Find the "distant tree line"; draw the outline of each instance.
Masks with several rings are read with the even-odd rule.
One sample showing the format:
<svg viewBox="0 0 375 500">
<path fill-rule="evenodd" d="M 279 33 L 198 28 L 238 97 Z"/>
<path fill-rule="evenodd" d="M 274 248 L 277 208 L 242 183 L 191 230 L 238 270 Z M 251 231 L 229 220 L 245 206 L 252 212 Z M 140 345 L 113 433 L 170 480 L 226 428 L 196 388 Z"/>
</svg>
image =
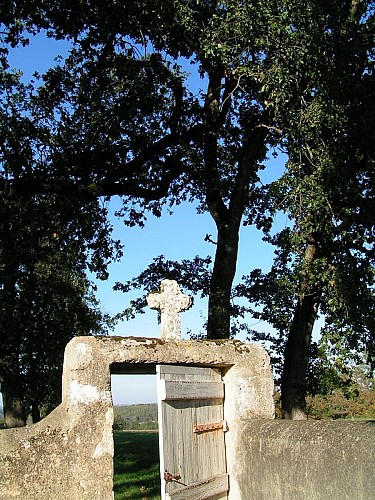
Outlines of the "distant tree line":
<svg viewBox="0 0 375 500">
<path fill-rule="evenodd" d="M 154 430 L 158 429 L 158 415 L 157 404 L 140 404 L 136 405 L 128 405 L 114 406 L 114 419 L 113 430 Z"/>
</svg>

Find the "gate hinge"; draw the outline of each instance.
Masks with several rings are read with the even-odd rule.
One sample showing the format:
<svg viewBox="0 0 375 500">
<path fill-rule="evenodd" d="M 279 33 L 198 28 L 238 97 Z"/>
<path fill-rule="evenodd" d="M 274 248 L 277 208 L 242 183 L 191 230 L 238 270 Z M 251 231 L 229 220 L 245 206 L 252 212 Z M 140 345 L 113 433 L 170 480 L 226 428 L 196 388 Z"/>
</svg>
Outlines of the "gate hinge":
<svg viewBox="0 0 375 500">
<path fill-rule="evenodd" d="M 164 480 L 167 482 L 176 482 L 184 486 L 188 486 L 180 481 L 181 477 L 181 475 L 179 474 L 170 474 L 166 468 L 164 471 Z"/>
<path fill-rule="evenodd" d="M 221 429 L 224 431 L 222 432 L 227 432 L 229 429 L 226 420 L 222 420 L 224 421 L 218 423 L 206 424 L 194 425 L 193 428 L 193 432 L 196 433 L 202 433 Z"/>
</svg>

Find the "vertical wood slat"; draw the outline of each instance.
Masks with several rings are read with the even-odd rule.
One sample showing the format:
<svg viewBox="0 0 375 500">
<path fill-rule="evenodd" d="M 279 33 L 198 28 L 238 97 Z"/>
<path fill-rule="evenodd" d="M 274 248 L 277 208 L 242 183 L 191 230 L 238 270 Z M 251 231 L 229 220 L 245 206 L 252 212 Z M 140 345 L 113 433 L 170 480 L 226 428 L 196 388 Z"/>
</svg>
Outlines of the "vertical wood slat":
<svg viewBox="0 0 375 500">
<path fill-rule="evenodd" d="M 162 498 L 189 499 L 208 498 L 207 494 L 225 499 L 228 485 L 226 470 L 225 441 L 223 429 L 215 429 L 206 433 L 194 433 L 194 426 L 219 422 L 223 420 L 223 404 L 224 390 L 220 370 L 209 368 L 163 365 L 159 365 L 157 369 L 158 379 L 158 394 L 160 462 L 162 483 Z M 179 483 L 164 481 L 164 473 L 165 469 L 171 474 L 181 476 Z"/>
</svg>

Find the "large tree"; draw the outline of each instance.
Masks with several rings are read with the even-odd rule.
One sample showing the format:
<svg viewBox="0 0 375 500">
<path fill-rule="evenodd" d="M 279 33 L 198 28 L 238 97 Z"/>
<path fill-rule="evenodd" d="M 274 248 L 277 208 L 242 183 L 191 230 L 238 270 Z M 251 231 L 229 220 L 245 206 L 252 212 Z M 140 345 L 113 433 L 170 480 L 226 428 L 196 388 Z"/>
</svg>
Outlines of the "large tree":
<svg viewBox="0 0 375 500">
<path fill-rule="evenodd" d="M 237 260 L 239 229 L 245 212 L 249 223 L 263 224 L 255 208 L 259 205 L 258 172 L 269 148 L 281 143 L 287 150 L 291 159 L 289 187 L 314 178 L 304 169 L 293 168 L 299 153 L 308 159 L 313 144 L 309 136 L 319 128 L 310 126 L 316 93 L 325 102 L 324 85 L 328 85 L 328 70 L 335 70 L 331 63 L 346 64 L 347 52 L 341 52 L 341 38 L 350 46 L 351 38 L 359 36 L 350 26 L 371 26 L 371 3 L 343 1 L 339 2 L 239 1 L 230 0 L 222 2 L 192 0 L 184 2 L 135 2 L 115 5 L 95 0 L 70 6 L 58 1 L 51 8 L 36 0 L 33 11 L 27 2 L 10 3 L 3 22 L 9 29 L 9 40 L 16 40 L 21 33 L 14 19 L 24 20 L 29 28 L 33 26 L 48 28 L 53 36 L 69 36 L 74 38 L 74 47 L 65 64 L 48 72 L 36 98 L 40 111 L 38 118 L 50 132 L 44 144 L 45 162 L 11 182 L 17 193 L 80 193 L 90 197 L 122 195 L 130 224 L 142 222 L 143 210 L 150 210 L 159 215 L 162 203 L 194 198 L 201 202 L 201 209 L 209 211 L 217 227 L 215 260 L 210 283 L 207 335 L 211 338 L 229 337 L 232 286 Z M 311 303 L 296 310 L 296 332 L 311 327 L 318 297 L 313 298 L 307 288 L 305 265 L 300 284 L 300 296 Z M 322 259 L 311 231 L 305 231 L 303 248 L 306 263 Z M 199 92 L 185 73 L 188 64 L 201 77 Z M 362 54 L 356 43 L 357 53 L 350 52 L 350 65 Z M 312 200 L 319 195 L 319 188 L 309 193 Z M 305 340 L 305 345 L 312 331 L 306 331 Z M 296 213 L 291 205 L 288 210 L 294 217 Z"/>
<path fill-rule="evenodd" d="M 1 215 L 0 276 L 1 289 L 0 298 L 1 319 L 0 382 L 3 399 L 5 427 L 11 427 L 25 424 L 25 419 L 31 408 L 34 422 L 40 418 L 40 409 L 50 411 L 59 402 L 63 353 L 67 342 L 75 335 L 85 335 L 103 331 L 104 318 L 99 309 L 90 290 L 92 286 L 85 273 L 87 266 L 80 255 L 86 247 L 79 241 L 82 237 L 82 224 L 87 224 L 83 217 L 73 221 L 71 213 L 68 222 L 61 215 L 62 210 L 66 214 L 67 206 L 71 204 L 69 200 L 52 200 L 48 197 L 21 198 L 3 191 L 1 195 L 0 211 Z"/>
<path fill-rule="evenodd" d="M 215 258 L 210 286 L 207 333 L 209 338 L 229 337 L 231 307 L 230 300 L 237 259 L 239 231 L 245 209 L 256 202 L 253 191 L 268 148 L 281 140 L 282 134 L 279 124 L 289 114 L 297 114 L 303 99 L 311 94 L 326 60 L 314 48 L 326 40 L 324 6 L 311 2 L 306 6 L 282 1 L 270 2 L 196 2 L 163 2 L 156 7 L 153 2 L 111 7 L 96 1 L 80 6 L 79 19 L 73 6 L 67 21 L 54 8 L 43 12 L 44 25 L 50 21 L 52 30 L 76 37 L 75 47 L 65 65 L 49 72 L 44 78 L 44 87 L 38 92 L 46 126 L 59 130 L 49 147 L 54 172 L 40 170 L 18 181 L 15 190 L 79 191 L 98 196 L 116 194 L 141 198 L 141 208 L 153 209 L 156 214 L 161 206 L 151 200 L 165 202 L 168 196 L 174 201 L 190 196 L 197 198 L 214 219 L 217 229 Z M 200 81 L 201 92 L 193 94 L 182 64 L 190 64 Z M 29 20 L 30 11 L 19 8 L 18 14 Z M 62 164 L 70 179 L 61 174 Z M 130 214 L 140 217 L 134 210 Z"/>
<path fill-rule="evenodd" d="M 321 37 L 320 46 L 325 64 L 319 67 L 320 76 L 314 80 L 314 87 L 308 86 L 309 92 L 298 94 L 301 103 L 289 109 L 289 114 L 278 114 L 278 127 L 283 130 L 282 145 L 289 158 L 285 173 L 279 181 L 262 189 L 259 207 L 249 206 L 250 222 L 255 220 L 266 229 L 267 239 L 276 246 L 276 257 L 270 273 L 264 275 L 256 269 L 233 294 L 245 295 L 258 306 L 251 311 L 258 318 L 268 321 L 277 329 L 277 335 L 253 333 L 251 338 L 270 342 L 281 377 L 283 418 L 305 418 L 305 398 L 313 328 L 319 311 L 325 314 L 324 342 L 335 356 L 364 360 L 374 367 L 374 197 L 374 76 L 373 71 L 374 29 L 371 5 L 353 2 L 329 7 L 310 31 Z M 199 261 L 185 273 L 174 263 L 157 259 L 149 268 L 147 273 L 126 285 L 152 287 L 157 275 L 179 276 L 193 292 L 197 285 L 189 283 Z M 273 82 L 266 82 L 269 94 L 285 102 L 290 96 L 290 88 L 286 84 L 291 74 L 282 73 L 275 91 Z M 276 236 L 270 234 L 272 216 L 283 209 L 290 219 L 289 226 Z M 309 52 L 300 63 L 304 81 L 315 60 Z M 301 18 L 295 26 L 295 44 L 302 31 L 301 45 L 306 41 L 305 18 Z M 284 58 L 281 50 L 275 57 Z M 276 59 L 278 69 L 284 66 Z"/>
<path fill-rule="evenodd" d="M 332 42 L 326 68 L 314 91 L 304 103 L 297 123 L 290 120 L 290 133 L 285 145 L 289 158 L 285 175 L 273 186 L 271 192 L 275 197 L 274 206 L 287 211 L 291 220 L 290 227 L 270 239 L 278 248 L 277 257 L 271 270 L 266 276 L 254 271 L 247 282 L 250 287 L 249 297 L 264 306 L 259 315 L 277 326 L 283 335 L 277 338 L 275 347 L 284 346 L 281 386 L 283 412 L 284 418 L 305 418 L 306 375 L 310 354 L 312 330 L 319 311 L 325 315 L 324 340 L 336 356 L 351 353 L 353 359 L 364 349 L 367 362 L 374 367 L 374 223 L 375 204 L 374 165 L 374 75 L 373 71 L 374 51 L 374 20 L 364 3 L 354 2 L 339 10 L 333 8 L 327 24 Z M 292 316 L 284 314 L 293 307 L 295 312 Z M 277 302 L 271 299 L 274 294 L 278 298 Z"/>
</svg>

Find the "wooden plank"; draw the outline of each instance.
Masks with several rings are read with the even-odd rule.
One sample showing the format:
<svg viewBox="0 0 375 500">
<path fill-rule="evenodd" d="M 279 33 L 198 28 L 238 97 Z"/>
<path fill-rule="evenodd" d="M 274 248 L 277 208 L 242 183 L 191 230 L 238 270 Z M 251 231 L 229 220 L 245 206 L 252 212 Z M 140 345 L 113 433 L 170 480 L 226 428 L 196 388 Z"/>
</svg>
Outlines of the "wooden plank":
<svg viewBox="0 0 375 500">
<path fill-rule="evenodd" d="M 160 382 L 160 396 L 162 401 L 169 401 L 203 399 L 207 400 L 214 399 L 224 399 L 224 386 L 223 382 L 217 382 L 193 380 L 192 381 L 184 380 L 169 381 L 162 379 Z"/>
<path fill-rule="evenodd" d="M 169 498 L 172 500 L 203 500 L 218 496 L 223 494 L 224 495 L 228 492 L 229 484 L 228 474 L 225 473 L 218 476 L 189 485 L 189 486 L 177 489 L 169 493 Z"/>
<path fill-rule="evenodd" d="M 182 365 L 158 365 L 158 370 L 162 377 L 167 377 L 170 375 L 178 375 L 179 378 L 188 379 L 198 378 L 208 380 L 212 378 L 215 379 L 221 378 L 221 370 L 217 368 L 207 367 L 199 367 Z"/>
</svg>

